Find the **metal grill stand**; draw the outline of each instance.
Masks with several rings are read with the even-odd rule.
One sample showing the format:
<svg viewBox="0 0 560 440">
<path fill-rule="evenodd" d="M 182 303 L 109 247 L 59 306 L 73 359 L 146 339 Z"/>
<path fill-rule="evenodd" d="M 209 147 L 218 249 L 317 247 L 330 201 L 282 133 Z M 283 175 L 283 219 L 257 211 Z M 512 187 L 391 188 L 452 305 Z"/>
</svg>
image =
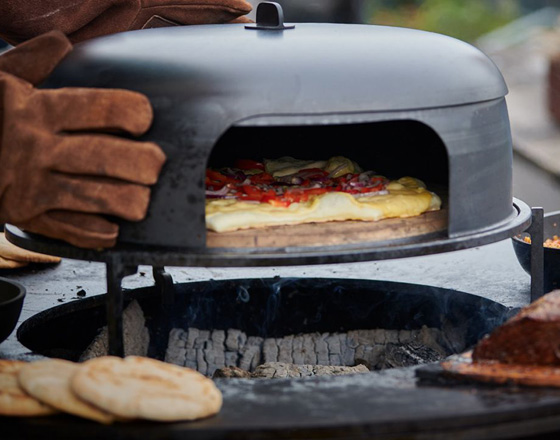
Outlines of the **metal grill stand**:
<svg viewBox="0 0 560 440">
<path fill-rule="evenodd" d="M 123 298 L 122 281 L 124 277 L 135 274 L 138 269 L 138 265 L 127 265 L 123 263 L 118 253 L 112 255 L 106 260 L 107 286 L 108 291 L 106 307 L 107 311 L 108 341 L 110 355 L 124 357 L 123 328 L 122 316 L 123 310 Z M 532 302 L 544 295 L 544 251 L 543 246 L 531 246 L 531 287 L 530 298 Z M 174 302 L 173 280 L 170 274 L 166 272 L 164 266 L 153 266 L 153 274 L 156 290 L 160 295 L 163 307 L 171 307 Z M 542 207 L 531 208 L 531 224 L 527 230 L 533 243 L 544 243 L 544 211 Z"/>
</svg>

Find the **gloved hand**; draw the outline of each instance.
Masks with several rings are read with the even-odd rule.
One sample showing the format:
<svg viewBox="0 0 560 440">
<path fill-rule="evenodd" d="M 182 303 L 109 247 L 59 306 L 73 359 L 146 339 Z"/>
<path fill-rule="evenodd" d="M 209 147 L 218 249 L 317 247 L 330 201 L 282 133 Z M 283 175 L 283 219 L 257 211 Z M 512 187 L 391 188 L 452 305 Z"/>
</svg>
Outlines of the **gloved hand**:
<svg viewBox="0 0 560 440">
<path fill-rule="evenodd" d="M 251 11 L 252 7 L 246 0 L 71 0 L 0 0 L 0 37 L 13 44 L 18 43 L 55 29 L 64 32 L 73 43 L 103 35 L 130 30 L 176 24 L 190 25 L 195 24 L 216 24 L 234 21 L 246 21 L 243 16 Z"/>
<path fill-rule="evenodd" d="M 122 90 L 71 88 L 51 90 L 34 88 L 35 84 L 41 82 L 71 49 L 71 44 L 61 32 L 53 31 L 19 46 L 0 57 L 0 223 L 11 223 L 30 231 L 65 240 L 77 246 L 93 248 L 114 246 L 119 227 L 101 215 L 117 216 L 130 221 L 139 221 L 145 216 L 150 196 L 150 185 L 155 184 L 166 156 L 157 145 L 149 142 L 137 142 L 105 133 L 119 131 L 141 136 L 149 127 L 152 120 L 152 110 L 147 98 L 135 92 Z"/>
</svg>

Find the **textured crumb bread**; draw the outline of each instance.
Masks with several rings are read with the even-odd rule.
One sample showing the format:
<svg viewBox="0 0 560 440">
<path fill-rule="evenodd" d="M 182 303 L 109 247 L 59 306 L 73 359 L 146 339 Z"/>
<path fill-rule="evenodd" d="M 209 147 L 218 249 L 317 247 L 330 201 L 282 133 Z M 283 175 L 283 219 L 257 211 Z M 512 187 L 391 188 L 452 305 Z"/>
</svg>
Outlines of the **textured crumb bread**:
<svg viewBox="0 0 560 440">
<path fill-rule="evenodd" d="M 70 385 L 71 378 L 79 369 L 81 365 L 63 360 L 51 359 L 53 360 L 39 361 L 27 364 L 22 367 L 18 375 L 19 382 L 21 386 L 28 394 L 45 403 L 61 411 L 81 417 L 107 424 L 115 420 L 114 416 L 78 398 L 72 391 Z"/>
<path fill-rule="evenodd" d="M 428 211 L 438 210 L 441 206 L 441 199 L 435 194 L 427 190 L 421 181 L 410 177 L 405 177 L 396 181 L 390 182 L 387 187 L 388 194 L 368 196 L 356 198 L 349 194 L 341 192 L 332 192 L 314 197 L 307 202 L 294 203 L 287 207 L 279 207 L 266 203 L 251 203 L 230 199 L 216 199 L 208 200 L 206 204 L 206 228 L 218 232 L 222 232 L 261 227 L 319 222 L 352 220 L 375 221 L 387 218 L 406 217 L 413 217 Z"/>
<path fill-rule="evenodd" d="M 39 401 L 25 392 L 20 386 L 18 380 L 18 373 L 27 364 L 26 362 L 6 360 L 0 360 L 0 415 L 13 416 L 38 416 L 49 415 L 55 413 L 55 409 Z"/>
<path fill-rule="evenodd" d="M 109 356 L 90 360 L 84 363 L 72 378 L 71 385 L 73 391 L 81 398 L 108 412 L 123 418 L 138 418 L 159 421 L 170 421 L 193 420 L 214 415 L 220 410 L 222 403 L 221 393 L 210 379 L 193 370 L 164 363 L 156 360 L 140 357 L 130 356 L 123 359 Z"/>
</svg>

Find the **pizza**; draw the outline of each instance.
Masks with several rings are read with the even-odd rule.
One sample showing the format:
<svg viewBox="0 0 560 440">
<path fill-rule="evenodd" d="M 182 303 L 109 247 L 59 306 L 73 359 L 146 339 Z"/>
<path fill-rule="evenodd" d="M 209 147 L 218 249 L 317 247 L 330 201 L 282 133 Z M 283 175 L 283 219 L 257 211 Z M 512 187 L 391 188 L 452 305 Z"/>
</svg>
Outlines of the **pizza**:
<svg viewBox="0 0 560 440">
<path fill-rule="evenodd" d="M 320 222 L 357 220 L 376 221 L 388 218 L 417 216 L 428 211 L 440 210 L 442 200 L 435 194 L 427 189 L 424 183 L 414 177 L 403 177 L 396 180 L 390 180 L 372 171 L 365 171 L 355 162 L 345 157 L 337 156 L 326 160 L 310 161 L 288 157 L 260 162 L 246 159 L 237 160 L 232 166 L 218 169 L 208 168 L 206 172 L 206 221 L 207 229 L 218 232 L 225 232 L 252 228 Z"/>
</svg>

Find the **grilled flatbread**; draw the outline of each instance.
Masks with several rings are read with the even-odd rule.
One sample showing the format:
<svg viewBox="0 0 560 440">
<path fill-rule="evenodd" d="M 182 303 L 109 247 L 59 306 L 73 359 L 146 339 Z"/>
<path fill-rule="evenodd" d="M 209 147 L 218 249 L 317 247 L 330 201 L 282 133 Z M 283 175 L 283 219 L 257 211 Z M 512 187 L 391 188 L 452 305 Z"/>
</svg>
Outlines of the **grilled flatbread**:
<svg viewBox="0 0 560 440">
<path fill-rule="evenodd" d="M 26 393 L 20 386 L 18 380 L 18 373 L 23 367 L 29 365 L 25 362 L 8 360 L 0 360 L 0 415 L 9 416 L 42 416 L 56 413 L 55 409 L 43 403 Z"/>
<path fill-rule="evenodd" d="M 220 410 L 222 403 L 221 393 L 210 379 L 193 370 L 168 364 L 156 360 L 140 357 L 130 356 L 123 359 L 115 357 L 105 357 L 93 359 L 84 363 L 72 378 L 71 386 L 76 395 L 106 411 L 123 418 L 137 418 L 160 421 L 170 421 L 193 420 L 214 415 Z"/>
<path fill-rule="evenodd" d="M 71 378 L 79 369 L 81 365 L 64 360 L 52 359 L 53 360 L 40 361 L 27 364 L 21 368 L 18 375 L 19 383 L 26 392 L 40 401 L 49 405 L 61 411 L 84 418 L 108 424 L 115 420 L 114 416 L 78 398 L 72 391 L 70 385 Z"/>
</svg>

